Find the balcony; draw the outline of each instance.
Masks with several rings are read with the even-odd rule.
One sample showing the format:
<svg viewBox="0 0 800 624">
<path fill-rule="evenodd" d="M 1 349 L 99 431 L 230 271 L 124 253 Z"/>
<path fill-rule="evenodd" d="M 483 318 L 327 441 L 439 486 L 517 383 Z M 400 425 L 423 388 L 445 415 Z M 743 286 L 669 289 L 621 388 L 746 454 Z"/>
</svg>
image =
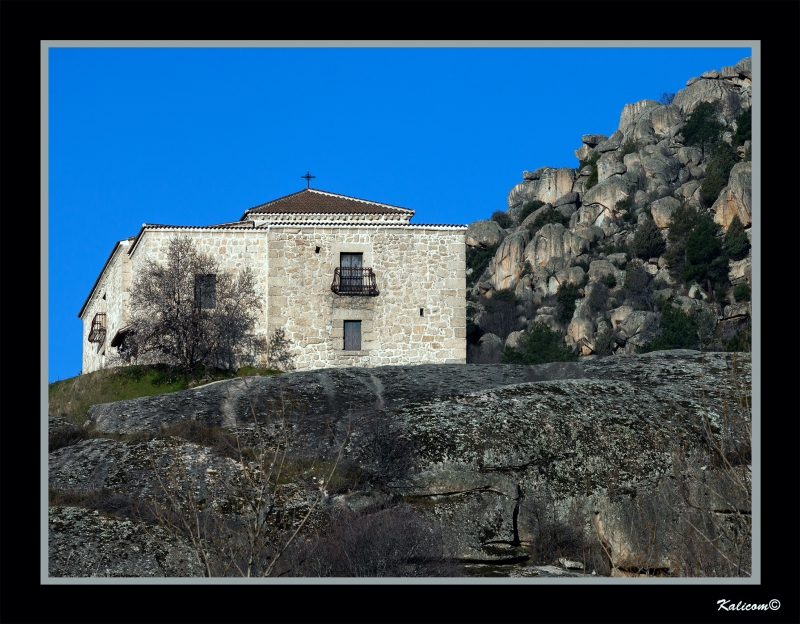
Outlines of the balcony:
<svg viewBox="0 0 800 624">
<path fill-rule="evenodd" d="M 93 319 L 91 329 L 88 336 L 88 341 L 94 343 L 100 343 L 104 342 L 106 335 L 106 313 L 96 313 Z"/>
<path fill-rule="evenodd" d="M 331 285 L 331 291 L 339 295 L 376 296 L 379 294 L 377 287 L 376 276 L 372 269 L 367 267 L 340 267 L 335 269 L 333 281 Z"/>
</svg>

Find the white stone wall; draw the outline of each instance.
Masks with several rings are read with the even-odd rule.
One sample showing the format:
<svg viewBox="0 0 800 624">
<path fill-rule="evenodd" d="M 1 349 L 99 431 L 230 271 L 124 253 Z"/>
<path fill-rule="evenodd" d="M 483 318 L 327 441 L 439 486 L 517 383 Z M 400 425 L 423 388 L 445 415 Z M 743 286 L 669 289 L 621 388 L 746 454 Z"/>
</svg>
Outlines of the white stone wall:
<svg viewBox="0 0 800 624">
<path fill-rule="evenodd" d="M 86 373 L 94 371 L 113 363 L 113 354 L 117 350 L 109 346 L 116 332 L 127 324 L 128 318 L 129 288 L 131 273 L 131 266 L 127 252 L 130 242 L 122 241 L 116 248 L 81 317 L 83 322 L 82 343 L 83 350 L 82 365 L 82 372 Z M 106 334 L 103 342 L 97 343 L 88 341 L 95 313 L 106 312 Z"/>
<path fill-rule="evenodd" d="M 270 234 L 269 255 L 269 331 L 284 329 L 297 370 L 329 367 L 429 363 L 466 363 L 466 330 L 465 229 L 416 226 L 394 227 L 353 227 L 272 226 Z M 342 252 L 363 252 L 363 265 L 375 270 L 379 296 L 338 296 L 329 289 Z M 362 351 L 348 352 L 343 351 L 343 324 L 345 320 L 360 320 L 362 324 Z"/>
<path fill-rule="evenodd" d="M 135 274 L 143 269 L 149 259 L 161 264 L 166 264 L 169 242 L 175 235 L 191 237 L 199 253 L 213 255 L 219 264 L 220 270 L 231 271 L 235 275 L 248 266 L 254 274 L 257 292 L 262 302 L 260 321 L 256 328 L 256 334 L 266 338 L 267 286 L 267 234 L 266 230 L 250 229 L 210 229 L 196 228 L 188 229 L 167 228 L 155 230 L 145 230 L 131 257 L 132 270 Z"/>
<path fill-rule="evenodd" d="M 148 259 L 165 264 L 169 239 L 176 235 L 191 236 L 201 253 L 214 254 L 222 269 L 237 272 L 248 266 L 253 270 L 264 304 L 257 332 L 266 338 L 282 328 L 296 371 L 327 367 L 430 363 L 466 363 L 466 319 L 465 228 L 371 225 L 354 223 L 350 225 L 296 226 L 273 225 L 270 229 L 237 229 L 169 228 L 144 230 L 131 257 L 120 249 L 110 263 L 84 314 L 84 373 L 103 368 L 102 350 L 117 351 L 107 346 L 118 329 L 127 323 L 131 275 L 140 271 Z M 338 296 L 330 290 L 335 268 L 339 266 L 340 252 L 363 252 L 364 266 L 375 270 L 379 296 Z M 104 305 L 108 311 L 106 342 L 99 347 L 87 341 L 92 317 Z M 344 352 L 343 327 L 346 320 L 362 321 L 362 351 Z"/>
</svg>

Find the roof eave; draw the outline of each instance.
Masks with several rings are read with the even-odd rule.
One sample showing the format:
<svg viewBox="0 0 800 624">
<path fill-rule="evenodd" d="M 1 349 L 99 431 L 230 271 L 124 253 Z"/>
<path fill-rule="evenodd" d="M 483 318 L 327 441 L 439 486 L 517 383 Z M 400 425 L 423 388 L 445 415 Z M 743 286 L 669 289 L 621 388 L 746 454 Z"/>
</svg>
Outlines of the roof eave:
<svg viewBox="0 0 800 624">
<path fill-rule="evenodd" d="M 110 254 L 92 287 L 88 296 L 81 308 L 78 314 L 78 318 L 82 318 L 83 313 L 94 295 L 98 286 L 117 250 L 124 242 L 132 240 L 130 237 L 116 242 Z"/>
</svg>

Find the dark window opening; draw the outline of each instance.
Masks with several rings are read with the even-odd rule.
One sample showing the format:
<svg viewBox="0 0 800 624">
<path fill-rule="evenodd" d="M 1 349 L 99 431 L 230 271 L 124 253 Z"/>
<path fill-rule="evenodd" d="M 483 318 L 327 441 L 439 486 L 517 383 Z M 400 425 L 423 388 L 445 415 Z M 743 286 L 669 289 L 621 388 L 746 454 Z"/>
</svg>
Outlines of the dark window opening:
<svg viewBox="0 0 800 624">
<path fill-rule="evenodd" d="M 340 289 L 344 292 L 351 292 L 360 291 L 362 286 L 363 253 L 340 253 Z"/>
<path fill-rule="evenodd" d="M 206 275 L 195 275 L 195 307 L 202 309 L 212 309 L 216 307 L 216 275 L 212 274 Z"/>
<path fill-rule="evenodd" d="M 424 308 L 420 308 L 419 313 L 420 317 L 423 317 L 424 315 Z"/>
<path fill-rule="evenodd" d="M 361 351 L 361 321 L 344 321 L 344 351 Z"/>
<path fill-rule="evenodd" d="M 315 253 L 319 254 L 320 253 L 320 249 L 322 249 L 318 246 L 316 246 L 315 251 Z"/>
</svg>

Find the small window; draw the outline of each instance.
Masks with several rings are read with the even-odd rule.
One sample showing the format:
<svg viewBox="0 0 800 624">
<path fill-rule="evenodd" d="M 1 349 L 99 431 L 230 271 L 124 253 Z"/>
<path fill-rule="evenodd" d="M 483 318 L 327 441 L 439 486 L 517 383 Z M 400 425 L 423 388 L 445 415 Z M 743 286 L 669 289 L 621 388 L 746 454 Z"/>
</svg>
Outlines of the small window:
<svg viewBox="0 0 800 624">
<path fill-rule="evenodd" d="M 346 293 L 359 293 L 363 288 L 362 282 L 364 273 L 363 270 L 363 253 L 340 253 L 340 291 Z"/>
<path fill-rule="evenodd" d="M 205 275 L 195 275 L 195 307 L 202 309 L 212 309 L 216 307 L 216 275 L 211 274 Z"/>
<path fill-rule="evenodd" d="M 361 321 L 344 321 L 344 351 L 361 351 Z"/>
<path fill-rule="evenodd" d="M 316 246 L 315 251 L 316 254 L 319 254 L 320 253 L 320 249 L 322 249 L 318 246 Z"/>
<path fill-rule="evenodd" d="M 419 313 L 420 317 L 423 317 L 424 315 L 424 308 L 420 308 Z"/>
</svg>

